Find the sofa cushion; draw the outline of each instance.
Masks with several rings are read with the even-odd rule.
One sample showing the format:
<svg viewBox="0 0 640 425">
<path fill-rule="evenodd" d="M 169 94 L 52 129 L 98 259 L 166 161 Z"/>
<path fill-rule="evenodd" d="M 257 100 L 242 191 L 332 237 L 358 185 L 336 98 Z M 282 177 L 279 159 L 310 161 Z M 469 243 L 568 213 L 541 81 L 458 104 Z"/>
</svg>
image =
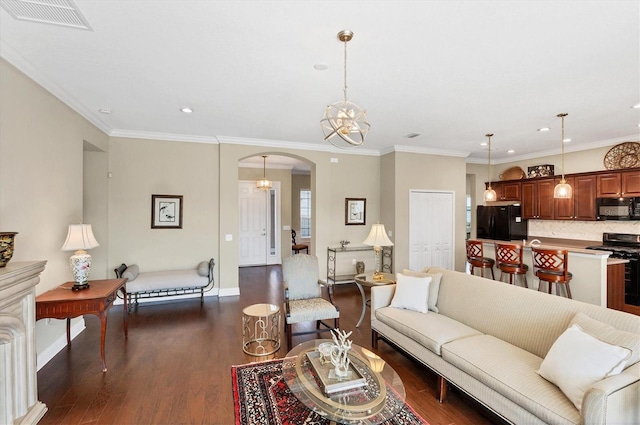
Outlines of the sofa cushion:
<svg viewBox="0 0 640 425">
<path fill-rule="evenodd" d="M 440 284 L 442 277 L 442 272 L 431 272 L 427 267 L 421 271 L 418 272 L 407 269 L 403 269 L 402 274 L 409 276 L 424 277 L 431 277 L 431 282 L 429 288 L 429 294 L 427 303 L 428 305 L 428 310 L 439 313 L 437 306 Z"/>
<path fill-rule="evenodd" d="M 422 277 L 406 276 L 397 272 L 396 279 L 396 289 L 392 300 L 390 306 L 396 308 L 406 309 L 424 313 L 428 313 L 428 307 L 427 302 L 429 294 L 429 288 L 431 281 L 431 277 Z"/>
<path fill-rule="evenodd" d="M 548 423 L 559 424 L 573 424 L 581 422 L 579 412 L 567 397 L 554 385 L 544 379 L 536 373 L 542 362 L 542 358 L 492 336 L 488 335 L 479 335 L 453 341 L 442 346 L 442 358 Z"/>
<path fill-rule="evenodd" d="M 539 368 L 539 374 L 544 378 L 557 385 L 562 391 L 573 403 L 577 409 L 581 409 L 582 401 L 585 392 L 590 386 L 606 377 L 618 374 L 622 371 L 631 355 L 631 350 L 603 342 L 584 332 L 577 324 L 573 324 L 556 340 Z"/>
<path fill-rule="evenodd" d="M 480 335 L 480 332 L 445 316 L 435 313 L 424 314 L 413 311 L 393 308 L 394 307 L 384 307 L 375 311 L 376 318 L 390 327 L 417 342 L 436 354 L 441 355 L 441 346 L 448 342 L 474 335 Z"/>
<path fill-rule="evenodd" d="M 627 348 L 632 352 L 631 356 L 627 362 L 626 368 L 640 361 L 640 336 L 637 334 L 616 329 L 612 326 L 591 318 L 584 313 L 580 312 L 575 315 L 570 324 L 577 324 L 584 331 L 598 340 L 614 345 Z"/>
</svg>

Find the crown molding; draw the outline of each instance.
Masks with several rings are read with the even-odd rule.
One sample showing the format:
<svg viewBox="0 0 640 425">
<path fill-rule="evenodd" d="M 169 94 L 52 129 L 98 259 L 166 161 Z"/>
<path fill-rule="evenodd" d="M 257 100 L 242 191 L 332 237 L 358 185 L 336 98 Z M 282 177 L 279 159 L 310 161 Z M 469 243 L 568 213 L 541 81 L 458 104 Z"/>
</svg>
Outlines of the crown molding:
<svg viewBox="0 0 640 425">
<path fill-rule="evenodd" d="M 145 132 L 115 129 L 109 133 L 109 137 L 115 137 L 137 139 L 142 139 L 164 141 L 191 142 L 196 143 L 219 144 L 217 137 L 206 136 L 188 135 L 165 133 Z"/>
<path fill-rule="evenodd" d="M 376 150 L 357 148 L 355 147 L 351 149 L 341 149 L 329 144 L 317 144 L 300 142 L 280 141 L 261 139 L 246 138 L 227 136 L 217 136 L 219 143 L 256 146 L 285 149 L 297 149 L 309 151 L 316 151 L 343 154 L 359 155 L 380 156 L 380 152 Z"/>
<path fill-rule="evenodd" d="M 394 152 L 413 153 L 433 155 L 455 157 L 461 157 L 466 158 L 471 152 L 452 150 L 435 149 L 431 148 L 423 148 L 410 146 L 398 145 L 394 145 L 387 148 L 380 150 L 380 154 L 382 155 Z"/>
<path fill-rule="evenodd" d="M 70 108 L 106 134 L 109 135 L 111 130 L 107 124 L 102 121 L 96 113 L 86 108 L 70 94 L 50 79 L 36 68 L 17 52 L 6 44 L 1 38 L 0 41 L 0 57 L 5 60 L 17 69 L 46 90 Z"/>
</svg>

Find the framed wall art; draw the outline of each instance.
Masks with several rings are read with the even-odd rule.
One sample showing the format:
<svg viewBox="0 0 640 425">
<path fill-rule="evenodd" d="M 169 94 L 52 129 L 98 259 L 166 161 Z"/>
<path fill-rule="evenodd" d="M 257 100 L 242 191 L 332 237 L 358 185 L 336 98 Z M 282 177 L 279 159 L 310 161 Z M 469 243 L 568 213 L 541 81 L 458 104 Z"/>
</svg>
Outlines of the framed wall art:
<svg viewBox="0 0 640 425">
<path fill-rule="evenodd" d="M 183 195 L 152 195 L 151 226 L 152 229 L 182 229 L 183 203 Z"/>
<path fill-rule="evenodd" d="M 345 198 L 345 225 L 366 225 L 366 198 Z"/>
</svg>

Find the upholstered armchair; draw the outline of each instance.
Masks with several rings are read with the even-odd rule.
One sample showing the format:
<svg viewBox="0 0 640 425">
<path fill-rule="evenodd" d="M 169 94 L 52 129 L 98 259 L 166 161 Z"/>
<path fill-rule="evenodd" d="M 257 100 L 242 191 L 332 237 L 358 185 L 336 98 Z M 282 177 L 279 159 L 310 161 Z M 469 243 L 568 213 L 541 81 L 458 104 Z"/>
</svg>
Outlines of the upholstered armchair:
<svg viewBox="0 0 640 425">
<path fill-rule="evenodd" d="M 332 287 L 319 279 L 319 269 L 317 257 L 306 254 L 297 254 L 283 259 L 282 269 L 285 300 L 285 331 L 287 335 L 287 348 L 291 349 L 293 336 L 327 331 L 339 327 L 339 308 L 333 303 L 332 294 Z M 316 330 L 292 332 L 292 325 L 316 320 Z M 329 301 L 322 297 L 322 286 L 328 286 Z M 333 327 L 322 321 L 334 319 Z M 326 329 L 321 329 L 321 324 Z"/>
</svg>

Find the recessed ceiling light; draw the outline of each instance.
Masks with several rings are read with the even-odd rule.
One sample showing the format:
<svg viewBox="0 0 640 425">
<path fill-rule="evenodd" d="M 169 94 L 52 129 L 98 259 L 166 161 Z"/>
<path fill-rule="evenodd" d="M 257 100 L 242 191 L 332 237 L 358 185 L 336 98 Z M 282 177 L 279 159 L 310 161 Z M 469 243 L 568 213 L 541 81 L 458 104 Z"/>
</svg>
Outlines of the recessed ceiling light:
<svg viewBox="0 0 640 425">
<path fill-rule="evenodd" d="M 542 132 L 546 132 L 550 130 L 550 128 L 548 127 L 544 127 L 537 129 L 537 131 Z"/>
<path fill-rule="evenodd" d="M 482 147 L 487 146 L 487 142 L 483 142 L 479 145 L 482 146 L 484 146 Z"/>
<path fill-rule="evenodd" d="M 572 139 L 570 138 L 566 138 L 562 140 L 564 141 L 562 142 L 566 143 L 571 142 Z"/>
<path fill-rule="evenodd" d="M 636 109 L 640 109 L 640 103 L 636 104 L 630 107 Z"/>
<path fill-rule="evenodd" d="M 110 108 L 100 108 L 99 111 L 100 113 L 105 114 L 111 114 L 112 112 Z"/>
<path fill-rule="evenodd" d="M 189 114 L 193 112 L 193 109 L 188 107 L 183 107 L 185 108 L 181 108 L 180 111 L 184 113 Z"/>
<path fill-rule="evenodd" d="M 405 134 L 404 138 L 415 138 L 421 135 L 422 134 L 416 133 L 410 133 L 406 135 Z"/>
<path fill-rule="evenodd" d="M 514 149 L 510 149 L 506 152 L 510 154 L 512 153 L 515 153 L 515 150 Z"/>
<path fill-rule="evenodd" d="M 324 63 L 318 63 L 314 65 L 314 69 L 315 69 L 319 71 L 323 71 L 327 69 L 328 69 L 328 65 Z"/>
</svg>

